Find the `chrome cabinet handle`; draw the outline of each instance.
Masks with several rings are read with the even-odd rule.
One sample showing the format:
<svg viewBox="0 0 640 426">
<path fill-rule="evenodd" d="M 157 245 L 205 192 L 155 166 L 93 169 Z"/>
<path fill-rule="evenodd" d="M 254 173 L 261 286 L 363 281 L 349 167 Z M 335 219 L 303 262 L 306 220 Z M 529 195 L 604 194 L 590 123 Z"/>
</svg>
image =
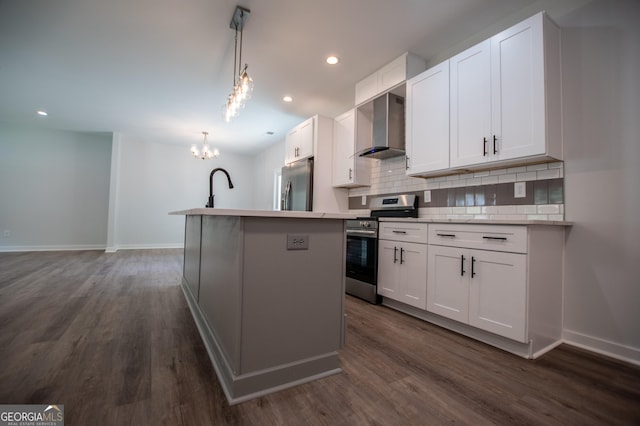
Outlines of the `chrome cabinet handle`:
<svg viewBox="0 0 640 426">
<path fill-rule="evenodd" d="M 404 234 L 408 233 L 405 231 L 395 230 L 391 231 L 396 234 Z"/>
<path fill-rule="evenodd" d="M 437 236 L 442 237 L 447 237 L 454 238 L 457 236 L 454 234 L 449 234 L 437 233 Z"/>
<path fill-rule="evenodd" d="M 495 135 L 493 135 L 493 153 L 494 155 L 497 154 L 496 141 L 497 139 Z"/>
<path fill-rule="evenodd" d="M 394 263 L 397 263 L 397 247 L 394 246 Z"/>
<path fill-rule="evenodd" d="M 475 257 L 472 256 L 471 267 L 471 277 L 473 278 L 476 274 L 474 268 L 475 263 L 476 261 Z"/>
<path fill-rule="evenodd" d="M 464 263 L 465 259 L 464 255 L 461 255 L 461 276 L 464 276 L 465 271 L 464 268 Z"/>
<path fill-rule="evenodd" d="M 403 264 L 404 262 L 403 256 L 404 250 L 401 246 L 400 253 L 400 264 Z"/>
<path fill-rule="evenodd" d="M 484 236 L 481 238 L 488 240 L 494 240 L 505 241 L 508 239 L 505 237 L 498 237 L 488 236 Z"/>
<path fill-rule="evenodd" d="M 483 137 L 483 156 L 487 156 L 488 152 L 487 151 L 487 141 L 486 137 Z"/>
</svg>

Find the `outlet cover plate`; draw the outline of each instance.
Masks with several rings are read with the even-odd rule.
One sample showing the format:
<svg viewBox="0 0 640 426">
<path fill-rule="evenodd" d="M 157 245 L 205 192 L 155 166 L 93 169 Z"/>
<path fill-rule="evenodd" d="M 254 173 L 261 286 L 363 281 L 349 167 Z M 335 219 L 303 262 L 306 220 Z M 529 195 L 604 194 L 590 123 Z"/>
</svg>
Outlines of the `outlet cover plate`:
<svg viewBox="0 0 640 426">
<path fill-rule="evenodd" d="M 525 198 L 526 196 L 526 182 L 515 182 L 514 185 L 514 198 Z"/>
<path fill-rule="evenodd" d="M 287 234 L 287 250 L 308 250 L 309 246 L 309 235 L 291 234 Z"/>
</svg>

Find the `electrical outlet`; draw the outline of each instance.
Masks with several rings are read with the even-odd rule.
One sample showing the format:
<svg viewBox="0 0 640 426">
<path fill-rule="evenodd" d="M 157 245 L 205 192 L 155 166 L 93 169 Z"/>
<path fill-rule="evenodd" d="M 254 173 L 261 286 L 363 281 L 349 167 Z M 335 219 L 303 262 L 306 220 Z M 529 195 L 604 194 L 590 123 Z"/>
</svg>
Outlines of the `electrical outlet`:
<svg viewBox="0 0 640 426">
<path fill-rule="evenodd" d="M 5 238 L 9 238 L 11 234 L 11 231 L 9 230 L 4 230 L 2 236 Z"/>
<path fill-rule="evenodd" d="M 514 198 L 525 198 L 526 196 L 526 182 L 515 182 L 514 185 Z"/>
<path fill-rule="evenodd" d="M 309 246 L 309 236 L 307 235 L 291 234 L 287 234 L 287 250 L 308 250 Z"/>
<path fill-rule="evenodd" d="M 423 202 L 426 203 L 430 203 L 431 201 L 431 191 L 429 190 L 425 190 L 424 193 L 424 197 Z"/>
<path fill-rule="evenodd" d="M 366 206 L 367 202 L 366 200 L 367 196 L 366 195 L 362 195 L 361 200 L 361 205 Z"/>
</svg>

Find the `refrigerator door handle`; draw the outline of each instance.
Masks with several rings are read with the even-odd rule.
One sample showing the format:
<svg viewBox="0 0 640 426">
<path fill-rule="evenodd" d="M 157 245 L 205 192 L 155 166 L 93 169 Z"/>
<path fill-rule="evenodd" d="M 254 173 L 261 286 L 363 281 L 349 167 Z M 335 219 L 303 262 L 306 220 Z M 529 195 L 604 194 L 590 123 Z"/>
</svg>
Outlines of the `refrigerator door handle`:
<svg viewBox="0 0 640 426">
<path fill-rule="evenodd" d="M 290 210 L 291 208 L 290 203 L 290 199 L 292 186 L 291 181 L 288 181 L 285 189 L 284 206 L 284 210 Z"/>
</svg>

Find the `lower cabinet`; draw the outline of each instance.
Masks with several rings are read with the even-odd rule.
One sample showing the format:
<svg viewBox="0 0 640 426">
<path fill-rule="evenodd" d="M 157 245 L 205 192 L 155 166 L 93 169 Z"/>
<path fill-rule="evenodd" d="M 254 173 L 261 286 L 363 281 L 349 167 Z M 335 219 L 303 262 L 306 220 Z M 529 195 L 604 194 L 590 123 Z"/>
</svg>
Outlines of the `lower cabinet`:
<svg viewBox="0 0 640 426">
<path fill-rule="evenodd" d="M 427 225 L 423 224 L 382 222 L 380 226 L 380 236 L 378 252 L 378 294 L 421 309 L 426 309 L 427 271 L 427 247 L 426 243 Z"/>
<path fill-rule="evenodd" d="M 483 224 L 400 222 L 381 220 L 379 227 L 378 277 L 378 294 L 385 296 L 382 304 L 527 358 L 536 358 L 562 342 L 562 288 L 565 227 L 556 225 Z"/>
<path fill-rule="evenodd" d="M 526 342 L 526 255 L 482 250 L 473 250 L 434 245 L 429 248 L 428 265 L 427 310 L 445 317 L 456 320 L 487 331 L 522 342 Z"/>
</svg>

